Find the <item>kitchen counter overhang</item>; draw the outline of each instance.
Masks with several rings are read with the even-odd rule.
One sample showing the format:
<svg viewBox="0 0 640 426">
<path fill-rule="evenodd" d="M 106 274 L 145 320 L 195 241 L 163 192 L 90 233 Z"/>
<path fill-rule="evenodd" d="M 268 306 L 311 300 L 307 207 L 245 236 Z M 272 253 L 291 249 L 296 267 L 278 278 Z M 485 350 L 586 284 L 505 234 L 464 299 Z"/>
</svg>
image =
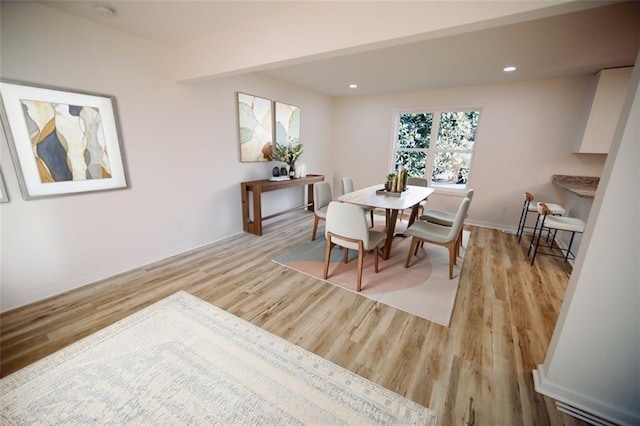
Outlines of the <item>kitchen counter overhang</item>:
<svg viewBox="0 0 640 426">
<path fill-rule="evenodd" d="M 553 183 L 569 191 L 582 198 L 588 198 L 593 199 L 595 195 L 600 178 L 598 177 L 564 175 L 563 175 L 553 175 L 552 182 Z"/>
</svg>

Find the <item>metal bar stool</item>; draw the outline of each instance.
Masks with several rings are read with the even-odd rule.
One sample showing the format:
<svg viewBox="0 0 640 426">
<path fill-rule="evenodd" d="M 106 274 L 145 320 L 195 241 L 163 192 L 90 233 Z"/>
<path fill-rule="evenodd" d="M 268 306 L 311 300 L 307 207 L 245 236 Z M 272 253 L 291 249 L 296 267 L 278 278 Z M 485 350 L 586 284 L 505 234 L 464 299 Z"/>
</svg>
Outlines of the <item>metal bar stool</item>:
<svg viewBox="0 0 640 426">
<path fill-rule="evenodd" d="M 550 232 L 554 230 L 553 237 L 549 246 L 542 246 L 550 249 L 550 253 L 546 253 L 540 252 L 540 254 L 549 255 L 559 257 L 563 257 L 566 261 L 575 259 L 575 254 L 571 252 L 571 247 L 576 233 L 584 233 L 585 223 L 581 220 L 576 218 L 560 216 L 554 216 L 546 203 L 539 203 L 537 207 L 538 214 L 541 218 L 540 225 L 536 239 L 535 231 L 531 241 L 527 255 L 529 256 L 533 247 L 534 251 L 531 261 L 532 266 L 540 245 L 541 236 L 545 228 Z M 567 249 L 562 249 L 558 247 L 554 247 L 554 242 L 557 230 L 571 232 L 571 238 Z M 554 249 L 566 254 L 560 256 L 553 253 Z"/>
<path fill-rule="evenodd" d="M 536 204 L 532 204 L 534 197 L 531 193 L 525 191 L 524 195 L 525 199 L 524 200 L 523 207 L 516 235 L 518 236 L 518 242 L 520 242 L 525 229 L 533 229 L 533 236 L 535 236 L 536 231 L 540 218 L 537 207 L 543 202 L 539 202 Z M 565 213 L 565 209 L 558 204 L 549 203 L 545 203 L 553 216 L 563 216 Z M 534 227 L 526 226 L 526 221 L 529 213 L 538 213 Z"/>
</svg>

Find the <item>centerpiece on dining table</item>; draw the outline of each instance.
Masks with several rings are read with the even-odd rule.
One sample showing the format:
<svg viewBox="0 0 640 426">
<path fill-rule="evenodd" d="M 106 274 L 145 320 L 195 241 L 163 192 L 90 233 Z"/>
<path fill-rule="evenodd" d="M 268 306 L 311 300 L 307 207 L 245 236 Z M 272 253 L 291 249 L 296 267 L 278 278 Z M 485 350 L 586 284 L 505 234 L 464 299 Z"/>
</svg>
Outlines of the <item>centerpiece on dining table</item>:
<svg viewBox="0 0 640 426">
<path fill-rule="evenodd" d="M 397 196 L 401 196 L 403 192 L 407 190 L 407 180 L 408 176 L 407 171 L 400 167 L 398 172 L 388 174 L 384 189 L 375 192 L 379 194 Z"/>
</svg>

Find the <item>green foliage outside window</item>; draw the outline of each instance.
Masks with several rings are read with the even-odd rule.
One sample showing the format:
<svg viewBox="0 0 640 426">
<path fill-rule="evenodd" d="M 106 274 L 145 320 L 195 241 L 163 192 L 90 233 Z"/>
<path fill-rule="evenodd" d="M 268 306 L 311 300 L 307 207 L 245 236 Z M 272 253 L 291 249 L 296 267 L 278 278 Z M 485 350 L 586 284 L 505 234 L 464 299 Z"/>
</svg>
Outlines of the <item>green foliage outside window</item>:
<svg viewBox="0 0 640 426">
<path fill-rule="evenodd" d="M 443 112 L 438 117 L 438 133 L 435 147 L 431 146 L 431 134 L 433 123 L 433 113 L 406 113 L 400 115 L 398 130 L 398 140 L 394 164 L 397 170 L 401 165 L 406 170 L 410 176 L 424 176 L 430 174 L 432 183 L 466 185 L 468 178 L 480 111 L 467 111 L 465 112 Z M 430 173 L 424 172 L 431 167 Z"/>
<path fill-rule="evenodd" d="M 412 113 L 410 114 L 402 114 L 400 118 L 398 134 L 398 149 L 396 152 L 395 164 L 396 170 L 401 166 L 407 171 L 409 176 L 424 176 L 424 172 L 427 162 L 427 151 L 429 147 L 431 138 L 431 132 L 433 121 L 433 114 L 429 113 Z"/>
</svg>

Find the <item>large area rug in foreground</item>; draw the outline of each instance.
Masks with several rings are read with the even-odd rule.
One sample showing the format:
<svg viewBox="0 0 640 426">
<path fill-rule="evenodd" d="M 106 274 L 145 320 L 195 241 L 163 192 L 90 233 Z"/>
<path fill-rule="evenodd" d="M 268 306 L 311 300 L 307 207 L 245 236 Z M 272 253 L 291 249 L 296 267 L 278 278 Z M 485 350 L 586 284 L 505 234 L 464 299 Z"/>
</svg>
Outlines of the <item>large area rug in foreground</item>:
<svg viewBox="0 0 640 426">
<path fill-rule="evenodd" d="M 329 424 L 435 424 L 436 416 L 434 412 L 199 299 L 185 292 L 179 292 L 0 380 L 0 424 L 7 424 L 280 424 L 318 423 Z"/>
<path fill-rule="evenodd" d="M 448 250 L 444 247 L 425 243 L 413 258 L 409 268 L 404 267 L 410 245 L 411 239 L 398 236 L 394 238 L 390 258 L 386 260 L 379 259 L 379 273 L 374 272 L 374 256 L 370 253 L 365 256 L 363 272 L 361 295 L 447 327 L 450 325 L 456 298 L 460 274 L 469 237 L 469 231 L 464 231 L 461 255 L 454 269 L 454 277 L 450 281 L 448 273 Z M 273 260 L 278 263 L 302 273 L 323 279 L 326 240 L 321 233 L 318 238 L 291 249 Z M 328 282 L 335 285 L 355 292 L 357 276 L 357 251 L 349 250 L 349 263 L 343 264 L 343 251 L 335 246 L 331 254 Z M 398 222 L 397 233 L 402 233 L 405 228 L 404 223 Z M 376 229 L 383 230 L 377 224 Z"/>
</svg>

